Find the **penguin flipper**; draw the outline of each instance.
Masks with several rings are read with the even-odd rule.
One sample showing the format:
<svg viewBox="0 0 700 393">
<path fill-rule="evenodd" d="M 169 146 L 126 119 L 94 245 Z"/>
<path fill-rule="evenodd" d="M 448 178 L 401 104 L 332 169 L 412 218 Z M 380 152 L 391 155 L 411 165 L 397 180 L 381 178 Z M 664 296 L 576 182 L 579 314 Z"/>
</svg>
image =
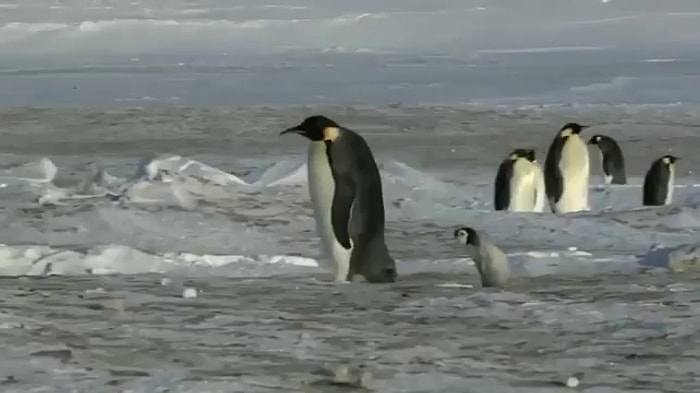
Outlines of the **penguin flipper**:
<svg viewBox="0 0 700 393">
<path fill-rule="evenodd" d="M 495 180 L 494 195 L 494 206 L 495 210 L 505 210 L 508 208 L 510 200 L 510 194 L 514 190 L 510 190 L 510 186 L 509 182 L 513 175 L 513 163 L 509 160 L 504 160 L 499 167 L 497 173 Z"/>
<path fill-rule="evenodd" d="M 352 207 L 356 193 L 356 185 L 351 176 L 347 174 L 339 174 L 334 171 L 335 187 L 331 211 L 331 221 L 334 234 L 337 240 L 344 248 L 349 249 L 351 248 L 349 229 L 349 225 Z"/>
</svg>

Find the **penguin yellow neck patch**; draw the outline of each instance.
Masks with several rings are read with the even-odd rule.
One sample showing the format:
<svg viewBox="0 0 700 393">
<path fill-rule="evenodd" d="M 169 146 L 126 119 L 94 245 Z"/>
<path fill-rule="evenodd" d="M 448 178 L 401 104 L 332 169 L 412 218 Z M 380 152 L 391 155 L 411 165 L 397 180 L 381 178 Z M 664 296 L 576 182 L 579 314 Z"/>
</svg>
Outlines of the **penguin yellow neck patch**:
<svg viewBox="0 0 700 393">
<path fill-rule="evenodd" d="M 323 140 L 326 141 L 335 141 L 339 135 L 339 129 L 336 127 L 325 127 L 323 131 Z"/>
</svg>

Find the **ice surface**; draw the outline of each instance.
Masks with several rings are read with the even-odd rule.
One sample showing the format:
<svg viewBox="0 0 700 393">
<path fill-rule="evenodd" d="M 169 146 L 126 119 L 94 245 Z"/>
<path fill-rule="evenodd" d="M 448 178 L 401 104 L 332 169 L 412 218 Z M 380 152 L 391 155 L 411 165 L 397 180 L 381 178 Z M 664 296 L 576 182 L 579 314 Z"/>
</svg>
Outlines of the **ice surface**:
<svg viewBox="0 0 700 393">
<path fill-rule="evenodd" d="M 96 392 L 113 390 L 203 392 L 332 391 L 317 382 L 317 368 L 361 364 L 374 375 L 374 386 L 385 393 L 451 391 L 469 386 L 491 392 L 560 392 L 566 378 L 583 370 L 580 391 L 623 391 L 655 385 L 669 391 L 696 391 L 697 349 L 692 340 L 697 334 L 697 235 L 700 211 L 697 202 L 697 108 L 601 108 L 495 110 L 440 108 L 256 108 L 0 109 L 4 137 L 2 205 L 0 212 L 0 346 L 4 354 L 0 368 L 0 382 L 6 391 L 78 390 Z M 394 285 L 331 284 L 328 261 L 320 255 L 307 193 L 304 138 L 279 138 L 279 131 L 317 110 L 363 133 L 371 145 L 381 167 L 387 216 L 387 243 L 398 264 L 400 280 Z M 614 187 L 605 204 L 596 151 L 592 163 L 592 211 L 567 215 L 494 212 L 492 206 L 493 177 L 503 155 L 520 144 L 536 148 L 540 157 L 555 131 L 572 117 L 618 139 L 627 157 L 629 185 Z M 468 224 L 486 231 L 508 254 L 516 279 L 507 291 L 482 290 L 473 265 L 450 235 L 455 226 Z M 641 208 L 641 179 L 651 159 L 668 151 L 681 156 L 673 205 L 656 208 Z M 52 181 L 42 174 L 27 177 L 25 168 L 52 167 L 58 168 Z"/>
<path fill-rule="evenodd" d="M 593 286 L 587 280 L 532 279 L 515 292 L 482 291 L 434 285 L 442 280 L 426 277 L 386 286 L 365 285 L 362 292 L 351 286 L 327 286 L 301 277 L 279 280 L 209 278 L 205 281 L 161 284 L 154 277 L 142 276 L 125 280 L 107 276 L 96 282 L 77 279 L 4 280 L 0 292 L 4 299 L 0 320 L 0 343 L 5 349 L 2 365 L 5 391 L 23 392 L 48 386 L 55 390 L 110 391 L 115 387 L 141 392 L 164 391 L 189 392 L 212 391 L 270 392 L 277 391 L 337 391 L 327 386 L 312 388 L 312 382 L 321 379 L 319 369 L 337 365 L 361 366 L 374 374 L 374 387 L 381 392 L 451 392 L 469 386 L 487 392 L 564 392 L 562 384 L 569 376 L 581 373 L 581 392 L 621 392 L 644 389 L 651 384 L 670 391 L 692 391 L 697 385 L 693 373 L 698 349 L 691 343 L 698 330 L 697 284 L 690 280 L 681 288 L 673 280 L 646 275 L 631 284 L 626 276 L 608 277 L 604 284 Z M 186 288 L 197 288 L 197 298 L 182 299 Z M 593 295 L 599 302 L 587 302 Z"/>
<path fill-rule="evenodd" d="M 137 175 L 130 180 L 122 179 L 118 196 L 110 192 L 87 196 L 71 194 L 76 189 L 55 187 L 39 189 L 38 205 L 77 205 L 89 200 L 89 209 L 72 214 L 76 221 L 62 224 L 76 227 L 78 236 L 87 244 L 122 240 L 128 245 L 101 246 L 82 252 L 41 247 L 6 246 L 0 275 L 121 274 L 182 272 L 192 265 L 217 267 L 232 265 L 227 274 L 216 268 L 215 274 L 240 275 L 251 274 L 245 263 L 252 261 L 269 275 L 270 269 L 263 265 L 280 262 L 306 268 L 318 268 L 318 262 L 289 256 L 251 258 L 245 255 L 192 255 L 186 258 L 172 257 L 168 252 L 176 241 L 180 250 L 195 249 L 253 251 L 270 249 L 276 242 L 269 238 L 274 236 L 241 224 L 239 236 L 232 235 L 227 246 L 205 246 L 220 239 L 211 232 L 217 225 L 222 231 L 226 225 L 206 218 L 209 212 L 199 201 L 223 208 L 248 196 L 263 201 L 262 195 L 290 194 L 289 199 L 306 200 L 306 167 L 304 156 L 280 160 L 249 175 L 250 182 L 199 161 L 180 156 L 164 155 L 137 162 Z M 679 204 L 658 208 L 639 208 L 641 189 L 637 178 L 631 177 L 628 185 L 615 187 L 609 198 L 610 206 L 600 204 L 603 193 L 591 193 L 593 211 L 558 216 L 548 213 L 516 213 L 494 212 L 491 203 L 491 187 L 471 189 L 448 183 L 399 161 L 387 159 L 379 161 L 387 200 L 387 219 L 391 222 L 430 222 L 450 228 L 469 222 L 478 222 L 480 228 L 504 241 L 505 228 L 520 228 L 521 232 L 517 242 L 510 241 L 515 250 L 508 255 L 515 275 L 572 274 L 594 274 L 617 271 L 634 272 L 641 266 L 671 267 L 690 257 L 669 252 L 663 258 L 655 257 L 660 251 L 655 249 L 641 261 L 625 256 L 659 242 L 681 242 L 693 239 L 691 232 L 700 227 L 700 206 Z M 399 264 L 399 274 L 414 274 L 422 272 L 473 271 L 470 260 L 429 260 L 412 258 Z M 102 186 L 106 177 L 117 185 L 121 180 L 94 166 L 86 179 L 93 181 L 91 186 L 81 183 L 82 188 Z M 285 209 L 260 204 L 247 214 L 251 218 L 270 217 Z M 183 222 L 168 206 L 194 212 Z M 677 198 L 688 200 L 684 193 L 694 188 L 678 184 Z M 79 242 L 77 237 L 63 235 L 60 243 Z M 164 210 L 160 218 L 143 208 Z M 48 158 L 38 161 L 47 167 L 56 167 Z M 18 168 L 18 173 L 37 164 L 29 163 Z M 152 167 L 150 175 L 145 175 L 144 164 Z M 167 232 L 158 227 L 167 223 Z M 14 172 L 10 169 L 6 173 L 10 179 Z M 147 248 L 150 254 L 138 249 Z"/>
<path fill-rule="evenodd" d="M 352 365 L 372 373 L 377 392 L 563 392 L 566 379 L 577 374 L 580 392 L 698 392 L 698 230 L 700 226 L 699 158 L 700 4 L 697 0 L 546 0 L 326 1 L 174 0 L 170 1 L 0 0 L 0 351 L 0 388 L 7 392 L 83 391 L 200 392 L 346 391 L 352 388 L 315 385 L 319 368 Z M 387 244 L 398 263 L 400 281 L 392 285 L 330 284 L 328 261 L 320 254 L 306 188 L 305 140 L 277 134 L 309 115 L 323 113 L 365 135 L 381 166 L 387 215 Z M 556 130 L 570 120 L 592 125 L 594 130 L 617 138 L 626 156 L 630 185 L 612 187 L 609 197 L 602 191 L 598 153 L 592 155 L 591 212 L 566 215 L 494 212 L 491 205 L 494 171 L 504 155 L 515 147 L 535 147 L 540 161 Z M 450 235 L 458 224 L 484 229 L 507 253 L 517 280 L 506 291 L 481 289 L 473 265 Z M 681 157 L 673 205 L 656 208 L 640 207 L 642 178 L 652 159 L 670 152 Z M 196 297 L 182 297 L 196 288 Z"/>
<path fill-rule="evenodd" d="M 700 55 L 696 39 L 700 30 L 700 5 L 694 0 L 619 0 L 615 1 L 577 0 L 567 6 L 556 0 L 537 0 L 526 4 L 511 0 L 438 0 L 431 2 L 389 0 L 378 3 L 367 0 L 349 2 L 302 0 L 289 4 L 261 4 L 243 0 L 219 0 L 104 2 L 37 0 L 7 0 L 0 12 L 0 84 L 0 102 L 107 104 L 161 103 L 182 105 L 415 104 L 485 103 L 490 104 L 671 104 L 679 102 L 700 102 L 698 90 Z"/>
</svg>

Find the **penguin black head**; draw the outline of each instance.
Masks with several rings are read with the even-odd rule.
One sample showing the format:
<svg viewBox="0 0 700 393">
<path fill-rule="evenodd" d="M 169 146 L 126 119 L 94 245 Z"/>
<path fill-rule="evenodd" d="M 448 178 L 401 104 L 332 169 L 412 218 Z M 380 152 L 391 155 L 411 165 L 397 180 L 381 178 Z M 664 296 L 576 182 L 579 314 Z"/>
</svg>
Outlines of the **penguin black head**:
<svg viewBox="0 0 700 393">
<path fill-rule="evenodd" d="M 662 157 L 662 159 L 663 163 L 667 165 L 673 164 L 678 160 L 681 158 L 671 155 L 666 155 Z"/>
<path fill-rule="evenodd" d="M 597 134 L 593 136 L 592 136 L 587 143 L 590 145 L 598 145 L 605 137 L 605 136 Z"/>
<path fill-rule="evenodd" d="M 303 122 L 293 127 L 287 129 L 281 132 L 280 135 L 288 133 L 296 133 L 305 137 L 312 141 L 334 140 L 337 135 L 337 131 L 340 126 L 332 120 L 322 115 L 315 115 L 306 118 Z"/>
<path fill-rule="evenodd" d="M 515 149 L 509 156 L 510 159 L 514 161 L 518 159 L 519 158 L 524 158 L 533 163 L 536 159 L 536 157 L 534 149 L 528 148 L 522 148 L 520 149 Z"/>
<path fill-rule="evenodd" d="M 454 238 L 458 239 L 459 243 L 463 245 L 478 245 L 479 239 L 478 235 L 474 229 L 469 227 L 462 227 L 454 230 Z"/>
<path fill-rule="evenodd" d="M 582 130 L 589 127 L 589 126 L 585 125 L 581 125 L 577 123 L 567 123 L 567 124 L 563 126 L 559 132 L 559 136 L 563 138 L 566 138 L 572 135 L 580 134 Z"/>
</svg>

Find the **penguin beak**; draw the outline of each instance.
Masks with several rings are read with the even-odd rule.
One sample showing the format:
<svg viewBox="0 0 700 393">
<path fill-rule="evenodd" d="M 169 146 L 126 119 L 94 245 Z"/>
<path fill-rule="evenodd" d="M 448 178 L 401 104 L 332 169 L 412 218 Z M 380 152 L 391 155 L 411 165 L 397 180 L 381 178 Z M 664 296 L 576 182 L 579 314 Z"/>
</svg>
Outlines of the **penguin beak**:
<svg viewBox="0 0 700 393">
<path fill-rule="evenodd" d="M 282 135 L 290 133 L 299 133 L 303 131 L 298 128 L 300 126 L 295 126 L 290 128 L 289 128 L 281 132 L 280 135 Z"/>
</svg>

